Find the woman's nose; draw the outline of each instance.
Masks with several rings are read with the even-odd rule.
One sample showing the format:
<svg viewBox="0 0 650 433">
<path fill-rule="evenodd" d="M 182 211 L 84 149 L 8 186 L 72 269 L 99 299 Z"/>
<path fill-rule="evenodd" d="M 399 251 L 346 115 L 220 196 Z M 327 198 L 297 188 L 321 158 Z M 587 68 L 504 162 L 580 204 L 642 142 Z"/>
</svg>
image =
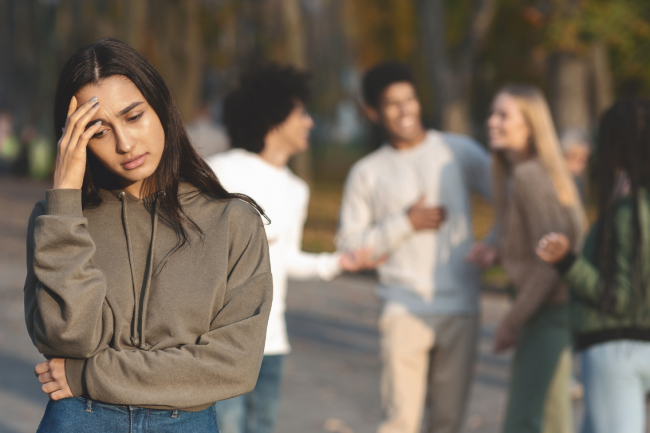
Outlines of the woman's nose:
<svg viewBox="0 0 650 433">
<path fill-rule="evenodd" d="M 128 153 L 133 150 L 135 144 L 134 140 L 122 133 L 118 133 L 116 136 L 116 148 L 119 153 Z"/>
</svg>

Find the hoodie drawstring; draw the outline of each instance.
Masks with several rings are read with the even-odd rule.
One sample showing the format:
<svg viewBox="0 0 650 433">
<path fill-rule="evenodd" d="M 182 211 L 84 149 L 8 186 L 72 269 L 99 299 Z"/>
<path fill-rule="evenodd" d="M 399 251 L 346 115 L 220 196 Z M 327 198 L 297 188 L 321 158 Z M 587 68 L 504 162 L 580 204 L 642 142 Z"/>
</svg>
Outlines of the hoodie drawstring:
<svg viewBox="0 0 650 433">
<path fill-rule="evenodd" d="M 147 278 L 142 294 L 142 301 L 141 310 L 138 305 L 135 276 L 135 269 L 130 237 L 127 214 L 127 201 L 125 192 L 120 192 L 118 196 L 122 203 L 122 217 L 125 230 L 134 294 L 134 324 L 131 339 L 132 345 L 142 350 L 148 350 L 152 347 L 146 343 L 145 338 L 146 315 L 153 271 L 155 244 L 157 230 L 159 211 L 159 198 L 165 194 L 164 191 L 159 191 L 156 195 L 154 203 L 154 216 L 152 232 L 152 238 L 149 250 L 147 268 Z"/>
</svg>

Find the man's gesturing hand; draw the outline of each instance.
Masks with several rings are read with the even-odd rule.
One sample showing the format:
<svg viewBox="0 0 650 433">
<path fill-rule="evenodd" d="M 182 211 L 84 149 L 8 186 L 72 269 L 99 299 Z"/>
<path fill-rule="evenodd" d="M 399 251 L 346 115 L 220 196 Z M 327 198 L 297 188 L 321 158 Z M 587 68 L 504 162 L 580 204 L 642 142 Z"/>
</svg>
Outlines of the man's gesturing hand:
<svg viewBox="0 0 650 433">
<path fill-rule="evenodd" d="M 43 383 L 42 390 L 48 395 L 51 400 L 58 400 L 66 398 L 73 397 L 73 395 L 68 385 L 65 370 L 65 359 L 59 358 L 55 358 L 37 364 L 34 371 L 40 383 Z"/>
<path fill-rule="evenodd" d="M 423 196 L 409 209 L 407 214 L 413 227 L 416 231 L 430 229 L 437 230 L 445 220 L 446 216 L 446 210 L 442 207 L 426 207 L 424 203 L 426 198 Z"/>
</svg>

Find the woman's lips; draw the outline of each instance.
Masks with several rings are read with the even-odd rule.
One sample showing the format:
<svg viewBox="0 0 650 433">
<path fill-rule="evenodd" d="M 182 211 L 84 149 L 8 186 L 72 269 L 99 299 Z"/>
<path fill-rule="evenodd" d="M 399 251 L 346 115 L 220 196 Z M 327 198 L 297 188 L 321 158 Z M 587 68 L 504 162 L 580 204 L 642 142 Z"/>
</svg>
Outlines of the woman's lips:
<svg viewBox="0 0 650 433">
<path fill-rule="evenodd" d="M 142 165 L 144 162 L 146 158 L 147 154 L 142 154 L 142 155 L 132 158 L 121 164 L 125 169 L 130 170 L 134 169 Z"/>
</svg>

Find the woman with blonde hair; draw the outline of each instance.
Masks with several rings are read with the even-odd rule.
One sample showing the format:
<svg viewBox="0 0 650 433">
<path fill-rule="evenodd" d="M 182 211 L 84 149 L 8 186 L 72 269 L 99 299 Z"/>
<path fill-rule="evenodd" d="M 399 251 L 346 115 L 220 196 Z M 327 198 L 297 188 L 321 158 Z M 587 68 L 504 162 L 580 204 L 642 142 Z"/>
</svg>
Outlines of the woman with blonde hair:
<svg viewBox="0 0 650 433">
<path fill-rule="evenodd" d="M 512 281 L 516 294 L 514 303 L 497 328 L 494 338 L 494 350 L 499 353 L 512 347 L 516 349 L 512 370 L 507 411 L 503 431 L 507 433 L 547 432 L 562 433 L 572 430 L 569 386 L 570 380 L 570 333 L 568 315 L 568 292 L 554 268 L 537 257 L 535 252 L 538 240 L 547 232 L 563 233 L 570 240 L 573 251 L 580 246 L 586 221 L 577 191 L 565 164 L 548 106 L 542 93 L 532 86 L 509 85 L 499 91 L 495 97 L 487 124 L 490 144 L 493 154 L 493 192 L 499 241 L 496 250 L 484 245 L 476 245 L 468 258 L 486 267 L 498 260 Z"/>
</svg>

